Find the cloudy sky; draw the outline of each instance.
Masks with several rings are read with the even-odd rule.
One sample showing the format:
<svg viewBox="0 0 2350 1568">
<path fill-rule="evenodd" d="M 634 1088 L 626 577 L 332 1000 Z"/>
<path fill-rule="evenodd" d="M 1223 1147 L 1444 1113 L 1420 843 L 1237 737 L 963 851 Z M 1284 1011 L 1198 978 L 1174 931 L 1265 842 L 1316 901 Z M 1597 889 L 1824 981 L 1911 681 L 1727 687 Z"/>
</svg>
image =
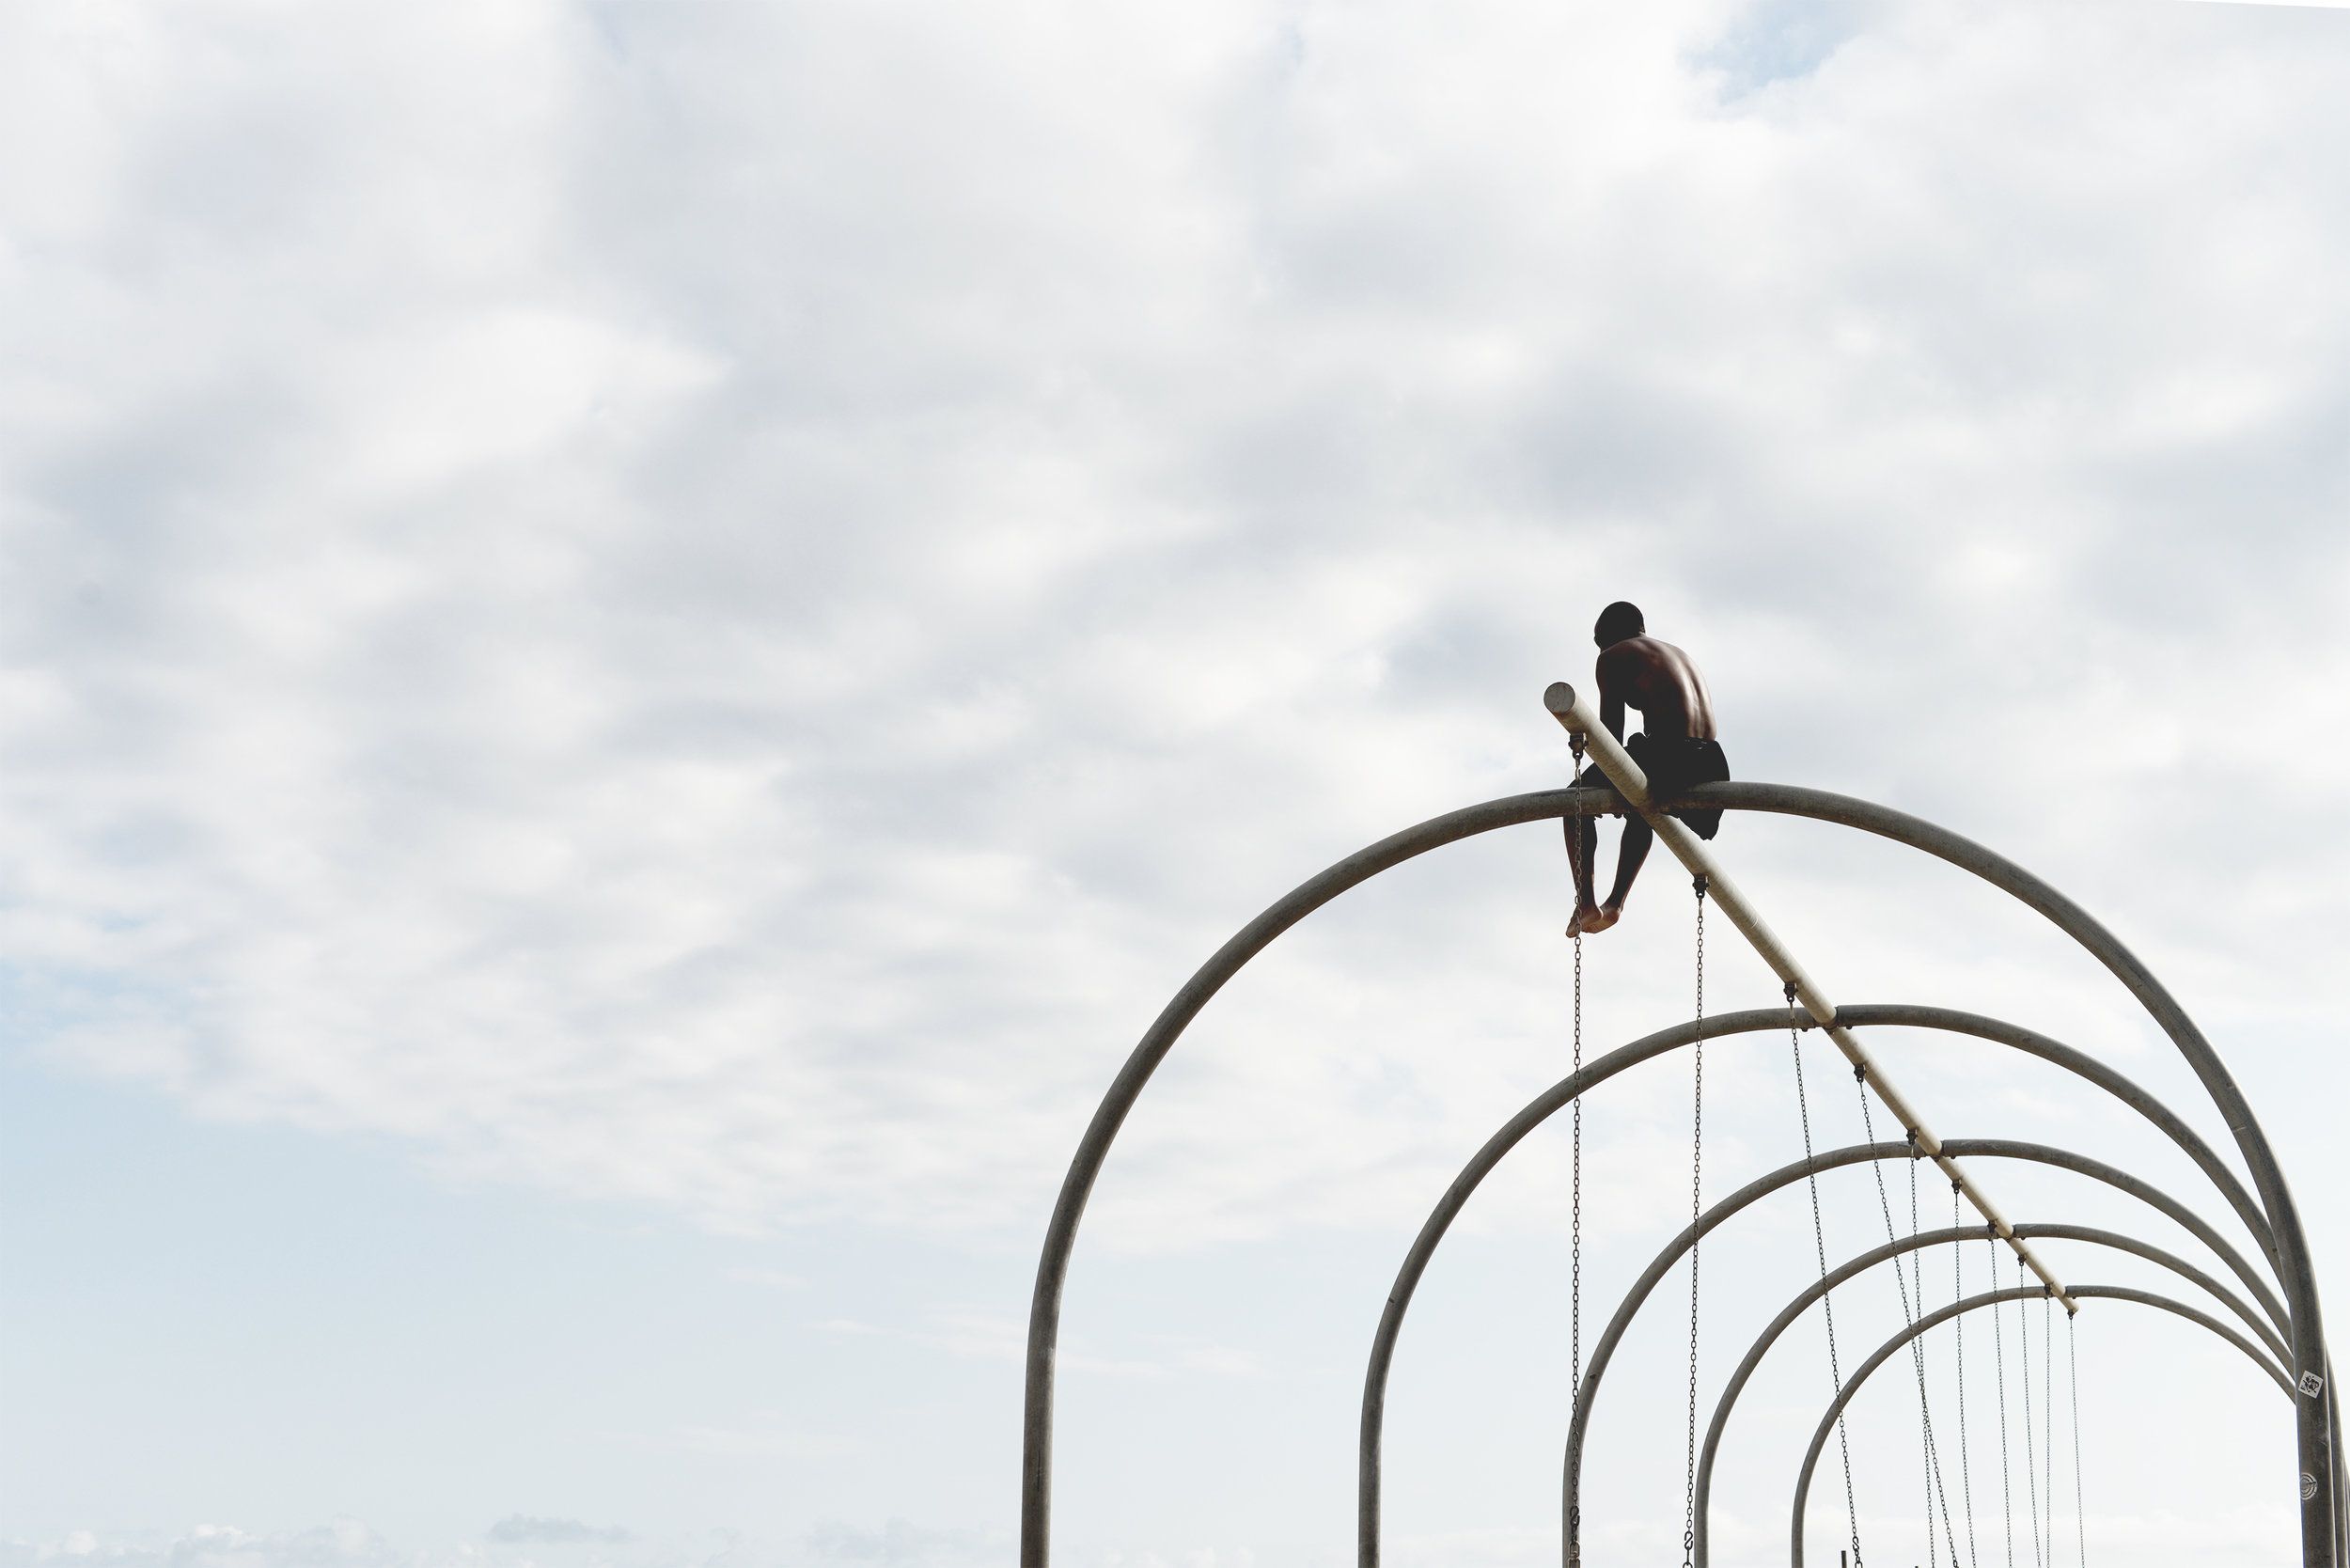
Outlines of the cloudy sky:
<svg viewBox="0 0 2350 1568">
<path fill-rule="evenodd" d="M 2105 917 L 2172 981 L 2259 1107 L 2296 1184 L 2336 1303 L 2350 1303 L 2349 1024 L 2333 994 L 2350 835 L 2350 14 L 2316 7 L 1977 0 L 1977 4 L 428 4 L 300 8 L 264 0 L 16 7 L 0 15 L 0 1549 L 10 1568 L 1009 1562 L 1016 1516 L 1018 1356 L 1036 1246 L 1061 1170 L 1097 1095 L 1170 991 L 1234 928 L 1317 868 L 1413 822 L 1564 779 L 1541 690 L 1590 667 L 1588 626 L 1622 596 L 1703 664 L 1740 776 L 1817 785 L 1921 812 L 2010 852 Z M 1270 1568 L 1352 1560 L 1353 1438 L 1363 1356 L 1393 1271 L 1429 1206 L 1496 1123 L 1566 1071 L 1568 912 L 1556 828 L 1516 828 L 1382 879 L 1280 942 L 1201 1018 L 1134 1120 L 1095 1199 L 1064 1324 L 1059 1559 L 1089 1568 Z M 1502 1170 L 1431 1272 L 1398 1363 L 1389 1419 L 1391 1556 L 1400 1565 L 1540 1563 L 1553 1553 L 1566 1414 L 1564 1134 L 1543 1134 Z M 1839 999 L 1960 1006 L 2017 1020 L 2103 1055 L 2224 1140 L 2190 1077 L 2127 996 L 2035 918 L 1950 872 L 1820 826 L 1734 819 L 1720 851 Z M 2282 1401 L 2233 1350 L 2127 1306 L 2083 1310 L 2079 1532 L 2092 1557 L 2146 1563 L 2273 1561 L 2294 1530 Z M 2042 1138 L 2125 1164 L 2212 1213 L 2191 1167 L 2134 1119 L 2010 1052 L 1943 1038 L 1879 1042 L 1944 1135 Z M 1685 1309 L 1660 1300 L 1612 1372 L 1593 1460 L 1590 1561 L 1664 1561 L 1679 1544 Z M 1687 1197 L 1686 1058 L 1634 1074 L 1589 1110 L 1587 1323 L 1605 1317 Z M 1982 1563 L 2056 1491 L 2056 1560 L 2072 1560 L 2073 1482 L 2039 1325 L 1969 1331 L 1967 1471 Z M 1740 1406 L 1716 1492 L 1724 1568 L 1783 1551 L 1786 1496 L 1830 1379 L 1815 1330 L 1791 1335 Z M 1594 1049 L 1687 1017 L 1689 901 L 1659 870 L 1589 946 Z M 1700 1372 L 1711 1396 L 1758 1327 L 1815 1269 L 1793 1192 L 1709 1247 Z M 1800 1153 L 1784 1038 L 1747 1036 L 1707 1054 L 1709 1191 Z M 1858 1521 L 1872 1560 L 1924 1560 L 1915 1385 L 1886 1376 L 1855 1407 Z M 2210 1262 L 2176 1226 L 2109 1192 L 2031 1168 L 1980 1172 L 2015 1217 L 2128 1228 Z M 1838 1257 L 1883 1239 L 1878 1193 L 1862 1170 L 1823 1184 Z M 1826 1144 L 1862 1136 L 1850 1082 L 1814 1038 L 1810 1113 Z M 1709 1010 L 1776 1000 L 1768 975 L 1716 928 Z M 1848 1367 L 1902 1309 L 1884 1270 L 1839 1310 Z M 2129 1258 L 2050 1244 L 2073 1279 L 2192 1293 Z M 1840 1484 L 1815 1493 L 1813 1550 L 1846 1532 Z M 1938 1419 L 1955 1413 L 1957 1357 L 1936 1341 Z M 2010 1409 L 2012 1528 L 1990 1401 Z"/>
</svg>

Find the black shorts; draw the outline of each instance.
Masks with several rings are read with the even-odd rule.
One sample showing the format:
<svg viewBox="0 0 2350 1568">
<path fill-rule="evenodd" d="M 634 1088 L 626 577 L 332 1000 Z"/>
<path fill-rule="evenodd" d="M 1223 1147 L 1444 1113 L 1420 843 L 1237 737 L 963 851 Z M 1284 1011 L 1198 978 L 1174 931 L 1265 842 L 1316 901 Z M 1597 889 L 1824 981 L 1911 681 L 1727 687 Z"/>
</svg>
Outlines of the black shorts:
<svg viewBox="0 0 2350 1568">
<path fill-rule="evenodd" d="M 1653 797 L 1669 797 L 1695 784 L 1728 781 L 1731 776 L 1718 741 L 1678 737 L 1652 737 L 1644 731 L 1629 736 L 1624 747 L 1646 776 Z M 1671 812 L 1701 839 L 1709 840 L 1716 836 L 1722 813 L 1718 810 L 1682 809 Z M 1613 788 L 1595 764 L 1586 768 L 1576 781 L 1580 787 Z"/>
</svg>

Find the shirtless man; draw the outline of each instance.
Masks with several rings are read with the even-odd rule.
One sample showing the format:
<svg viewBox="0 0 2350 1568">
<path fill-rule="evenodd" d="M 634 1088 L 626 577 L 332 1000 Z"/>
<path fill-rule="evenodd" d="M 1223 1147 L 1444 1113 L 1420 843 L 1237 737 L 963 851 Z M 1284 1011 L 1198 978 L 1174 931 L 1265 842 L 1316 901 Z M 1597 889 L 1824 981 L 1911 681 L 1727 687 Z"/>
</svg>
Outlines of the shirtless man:
<svg viewBox="0 0 2350 1568">
<path fill-rule="evenodd" d="M 1617 601 L 1601 613 L 1593 638 L 1602 651 L 1595 665 L 1603 721 L 1642 768 L 1653 796 L 1670 796 L 1693 784 L 1726 780 L 1730 776 L 1702 676 L 1681 649 L 1646 635 L 1643 614 L 1630 603 Z M 1590 816 L 1566 818 L 1564 833 L 1575 881 L 1576 907 L 1567 935 L 1605 931 L 1619 921 L 1628 892 L 1651 848 L 1654 833 L 1638 814 L 1624 809 L 1616 879 L 1606 902 L 1595 902 L 1592 886 L 1598 829 Z M 1715 838 L 1721 812 L 1688 809 L 1671 813 L 1704 839 Z M 1623 741 L 1626 706 L 1641 711 L 1645 731 Z M 1610 787 L 1595 764 L 1577 777 L 1578 786 Z"/>
</svg>

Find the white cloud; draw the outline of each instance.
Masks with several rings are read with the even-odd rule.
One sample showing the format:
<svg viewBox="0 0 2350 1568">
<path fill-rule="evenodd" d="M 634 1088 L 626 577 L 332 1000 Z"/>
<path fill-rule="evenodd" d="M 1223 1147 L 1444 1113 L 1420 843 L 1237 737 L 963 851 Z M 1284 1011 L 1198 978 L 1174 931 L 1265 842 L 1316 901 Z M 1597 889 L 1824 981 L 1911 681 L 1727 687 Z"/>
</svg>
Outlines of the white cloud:
<svg viewBox="0 0 2350 1568">
<path fill-rule="evenodd" d="M 622 1544 L 634 1539 L 630 1531 L 615 1527 L 596 1527 L 575 1519 L 540 1517 L 513 1514 L 495 1522 L 486 1534 L 491 1542 L 512 1544 Z"/>
<path fill-rule="evenodd" d="M 0 175 L 13 386 L 0 418 L 10 631 L 0 651 L 0 936 L 25 1035 L 71 1061 L 170 1086 L 209 1113 L 402 1134 L 451 1169 L 674 1204 L 731 1227 L 822 1216 L 944 1224 L 1032 1222 L 1111 1067 L 1183 975 L 1266 899 L 1345 850 L 1455 803 L 1555 781 L 1563 757 L 1533 694 L 1579 665 L 1590 613 L 1628 591 L 1710 666 L 1738 767 L 1897 799 L 2058 864 L 2223 1008 L 2306 1015 L 2319 997 L 2274 970 L 2327 949 L 2341 666 L 2342 101 L 2311 16 L 2124 7 L 1907 7 L 1800 37 L 1772 9 L 1277 7 L 1198 8 L 403 10 L 353 25 L 290 11 L 132 7 L 12 22 L 9 161 Z M 1559 1064 L 1558 868 L 1532 831 L 1430 869 L 1279 947 L 1171 1062 L 1098 1202 L 1145 1243 L 1395 1220 Z M 1763 829 L 1739 829 L 1778 908 L 1810 908 L 1843 989 L 1987 987 L 2123 1046 L 2111 992 L 2065 964 L 1976 952 L 1972 917 L 1887 914 Z M 2295 838 L 2234 870 L 2179 838 L 2178 810 L 2220 766 L 2205 714 L 2231 721 Z M 1661 875 L 1602 966 L 1607 1028 L 1646 1027 L 1681 1011 L 1680 944 Z M 1660 1093 L 1596 1168 L 1631 1194 L 1677 1112 Z M 2050 828 L 2027 815 L 2036 778 L 2096 805 Z"/>
<path fill-rule="evenodd" d="M 2117 5 L 1692 6 L 413 7 L 374 12 L 119 1 L 0 21 L 0 953 L 17 1040 L 220 1116 L 400 1137 L 443 1170 L 658 1204 L 734 1229 L 842 1217 L 1026 1244 L 1100 1089 L 1164 998 L 1242 920 L 1324 862 L 1434 811 L 1559 780 L 1564 749 L 1536 694 L 1585 666 L 1590 616 L 1625 593 L 1707 665 L 1737 771 L 1887 798 L 2013 850 L 2114 920 L 2206 1019 L 2280 1128 L 2344 1092 L 2327 989 L 2341 939 L 2346 346 L 2339 22 L 2305 9 Z M 1564 1069 L 1564 871 L 1552 832 L 1529 828 L 1401 870 L 1283 939 L 1203 1017 L 1136 1114 L 1095 1200 L 1088 1243 L 1162 1251 L 1327 1226 L 1409 1228 L 1488 1130 Z M 2103 978 L 1958 877 L 1793 823 L 1735 820 L 1722 850 L 1838 995 L 1979 1006 L 2102 1050 L 2184 1107 L 2195 1090 Z M 1069 1388 L 1123 1415 L 1199 1384 L 1273 1444 L 1304 1379 L 1352 1380 L 1352 1341 L 1303 1371 L 1203 1336 L 1118 1337 L 1073 1312 Z M 1685 1194 L 1686 1081 L 1676 1065 L 1612 1085 L 1589 1135 L 1593 1246 L 1673 1225 Z M 2039 1069 L 1906 1038 L 1886 1047 L 1945 1130 L 2123 1138 Z M 1590 963 L 1593 1050 L 1687 1012 L 1687 895 L 1660 869 Z M 478 1546 L 415 1552 L 351 1524 L 124 1543 L 84 1530 L 10 1553 L 218 1568 L 498 1560 Z M 1024 1301 L 969 1301 L 903 1317 L 815 1293 L 791 1320 L 1004 1379 Z M 1713 1172 L 1778 1164 L 1794 1148 L 1782 1042 L 1762 1036 L 1709 1053 Z M 889 1447 L 791 1409 L 617 1435 L 619 1444 L 758 1471 Z M 2228 1513 L 2235 1453 L 2193 1533 L 2123 1509 L 2091 1524 L 2107 1556 L 2268 1549 L 2280 1512 Z M 1560 1222 L 1567 1156 L 1556 1127 L 1520 1150 L 1461 1222 L 1465 1236 Z M 996 1536 L 897 1523 L 724 1557 L 895 1562 L 1002 1557 Z M 1503 1562 L 1539 1554 L 1530 1515 L 1399 1520 L 1398 1557 Z M 1188 1523 L 1135 1525 L 1122 1561 L 1267 1561 Z M 1626 1556 L 1671 1546 L 1626 1448 L 1624 1506 L 1593 1538 Z M 1711 1006 L 1773 1000 L 1758 967 L 1718 948 Z M 2333 1224 L 2330 1153 L 2288 1147 L 2315 1224 Z M 657 1539 L 628 1560 L 707 1562 L 735 1546 Z M 2124 1408 L 2109 1444 L 2177 1426 Z M 1997 1168 L 2019 1213 L 2051 1189 Z M 2158 1451 L 2113 1469 L 2165 1482 Z"/>
<path fill-rule="evenodd" d="M 230 1526 L 202 1523 L 167 1541 L 76 1529 L 50 1541 L 10 1541 L 0 1544 L 0 1556 L 13 1564 L 38 1563 L 59 1559 L 135 1568 L 389 1568 L 415 1560 L 361 1522 L 345 1516 L 321 1527 L 297 1531 L 252 1532 Z"/>
<path fill-rule="evenodd" d="M 715 1563 L 795 1564 L 858 1562 L 914 1565 L 998 1559 L 1006 1543 L 1000 1530 L 932 1528 L 897 1517 L 870 1527 L 829 1518 L 793 1540 L 754 1538 L 730 1530 L 644 1541 L 624 1530 L 591 1528 L 572 1520 L 514 1516 L 490 1529 L 484 1546 L 463 1542 L 418 1547 L 398 1544 L 358 1520 L 344 1518 L 309 1529 L 262 1532 L 207 1523 L 164 1541 L 152 1532 L 121 1536 L 77 1529 L 52 1541 L 0 1541 L 0 1559 L 17 1568 L 60 1560 L 107 1564 L 114 1568 L 547 1568 L 556 1563 L 586 1568 L 711 1568 Z M 779 1447 L 771 1439 L 747 1446 L 713 1441 L 696 1450 L 713 1458 L 768 1460 L 806 1456 L 808 1448 Z"/>
</svg>

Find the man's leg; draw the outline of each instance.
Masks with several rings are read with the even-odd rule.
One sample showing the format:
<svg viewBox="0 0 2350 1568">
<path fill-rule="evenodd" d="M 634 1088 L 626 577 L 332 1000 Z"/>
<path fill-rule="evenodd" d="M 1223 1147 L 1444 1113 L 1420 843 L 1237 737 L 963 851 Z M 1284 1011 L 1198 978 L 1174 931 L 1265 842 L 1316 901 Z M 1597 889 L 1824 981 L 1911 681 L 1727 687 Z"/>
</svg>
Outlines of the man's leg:
<svg viewBox="0 0 2350 1568">
<path fill-rule="evenodd" d="M 1586 928 L 1594 932 L 1608 929 L 1619 920 L 1630 888 L 1643 865 L 1653 840 L 1653 832 L 1643 819 L 1635 814 L 1627 814 L 1620 845 L 1616 878 L 1610 893 L 1597 913 L 1597 922 Z"/>
<path fill-rule="evenodd" d="M 1597 834 L 1595 823 L 1589 816 L 1572 816 L 1563 819 L 1565 842 L 1573 871 L 1575 894 L 1574 913 L 1565 933 L 1571 936 L 1594 928 L 1590 923 L 1598 917 L 1599 911 L 1593 886 Z"/>
</svg>

